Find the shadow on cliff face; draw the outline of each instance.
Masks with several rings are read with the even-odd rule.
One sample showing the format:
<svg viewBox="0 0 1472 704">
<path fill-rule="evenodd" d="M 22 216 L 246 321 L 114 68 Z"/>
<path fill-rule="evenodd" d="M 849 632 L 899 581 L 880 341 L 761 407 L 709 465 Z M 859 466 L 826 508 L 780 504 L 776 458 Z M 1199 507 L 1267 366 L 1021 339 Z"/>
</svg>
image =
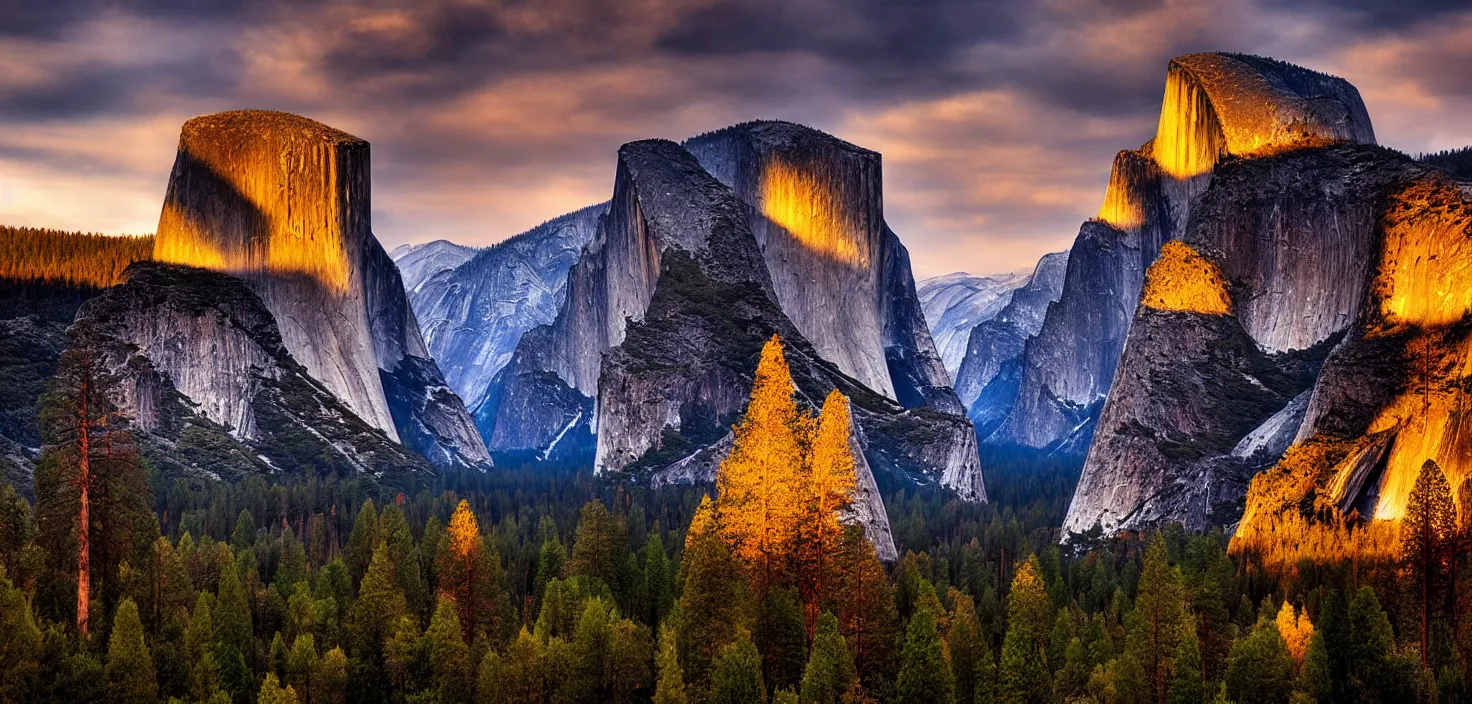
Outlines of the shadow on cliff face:
<svg viewBox="0 0 1472 704">
<path fill-rule="evenodd" d="M 236 249 L 248 249 L 259 242 L 267 249 L 273 224 L 269 216 L 214 167 L 194 154 L 187 146 L 181 145 L 173 167 L 164 204 L 163 220 L 158 228 L 162 234 L 172 228 L 176 234 L 156 241 L 156 246 L 165 251 L 156 252 L 155 257 L 176 263 L 215 268 L 231 265 L 225 258 L 228 254 L 216 247 L 214 253 L 220 261 L 189 261 L 190 258 L 203 259 L 204 252 L 180 249 L 181 245 L 208 246 L 200 235 L 209 234 L 213 242 L 223 242 Z M 206 223 L 224 223 L 223 231 L 214 232 Z M 187 240 L 181 244 L 178 232 Z"/>
</svg>

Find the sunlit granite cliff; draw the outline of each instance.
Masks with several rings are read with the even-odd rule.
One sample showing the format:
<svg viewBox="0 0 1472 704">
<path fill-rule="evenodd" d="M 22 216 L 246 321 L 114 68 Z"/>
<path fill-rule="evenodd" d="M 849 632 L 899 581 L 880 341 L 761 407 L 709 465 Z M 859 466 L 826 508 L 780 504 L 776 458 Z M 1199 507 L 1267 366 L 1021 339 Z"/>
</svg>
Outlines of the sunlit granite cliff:
<svg viewBox="0 0 1472 704">
<path fill-rule="evenodd" d="M 1194 205 L 1184 243 L 1168 243 L 1166 253 L 1191 248 L 1190 257 L 1162 255 L 1152 268 L 1065 526 L 1070 531 L 1132 529 L 1178 520 L 1198 529 L 1232 523 L 1239 517 L 1248 479 L 1275 462 L 1304 431 L 1298 426 L 1314 414 L 1316 391 L 1333 374 L 1328 355 L 1360 314 L 1381 235 L 1381 204 L 1422 170 L 1404 156 L 1376 147 L 1348 144 L 1310 148 L 1219 165 L 1210 186 Z"/>
<path fill-rule="evenodd" d="M 907 300 L 870 302 L 875 349 L 851 351 L 848 362 L 878 375 L 872 363 L 884 359 L 889 394 L 871 389 L 822 355 L 780 305 L 769 262 L 750 224 L 759 213 L 681 146 L 661 139 L 627 144 L 620 151 L 613 198 L 595 236 L 569 274 L 566 298 L 555 322 L 524 334 L 511 361 L 492 385 L 479 417 L 494 451 L 527 453 L 543 458 L 571 457 L 592 447 L 597 471 L 632 469 L 655 472 L 676 463 L 690 479 L 708 478 L 712 453 L 701 449 L 720 441 L 745 404 L 760 347 L 773 333 L 782 336 L 803 398 L 817 402 L 835 386 L 852 398 L 860 443 L 873 470 L 897 472 L 916 481 L 941 483 L 972 499 L 984 498 L 974 437 L 949 387 L 924 325 L 904 251 L 886 228 L 868 265 L 890 296 L 907 292 Z M 854 263 L 843 254 L 834 265 L 848 268 Z M 866 300 L 856 292 L 850 301 L 857 306 Z M 784 124 L 783 132 L 807 129 Z"/>
<path fill-rule="evenodd" d="M 1372 224 L 1374 237 L 1365 278 L 1366 297 L 1343 339 L 1331 352 L 1315 384 L 1293 446 L 1278 464 L 1254 477 L 1232 549 L 1261 551 L 1275 559 L 1293 561 L 1310 549 L 1323 554 L 1395 554 L 1394 522 L 1401 517 L 1418 473 L 1428 460 L 1436 462 L 1459 497 L 1472 490 L 1472 448 L 1466 392 L 1472 382 L 1472 190 L 1472 185 L 1397 156 L 1391 168 L 1377 164 L 1385 179 L 1365 214 Z"/>
<path fill-rule="evenodd" d="M 236 111 L 194 118 L 184 125 L 155 241 L 154 260 L 222 271 L 245 280 L 274 317 L 285 346 L 308 373 L 364 421 L 441 464 L 482 465 L 490 459 L 460 400 L 449 392 L 424 345 L 395 266 L 372 235 L 370 222 L 369 145 L 363 140 L 299 116 L 267 111 Z M 193 399 L 206 405 L 219 399 Z"/>
<path fill-rule="evenodd" d="M 1138 149 L 1117 155 L 1099 217 L 1085 224 L 1073 249 L 1060 301 L 1050 309 L 1038 335 L 1029 341 L 1016 369 L 997 376 L 972 407 L 972 418 L 988 418 L 997 429 L 986 434 L 988 442 L 1080 453 L 1085 449 L 1115 373 L 1147 270 L 1166 241 L 1183 237 L 1195 203 L 1209 187 L 1220 163 L 1260 158 L 1292 150 L 1343 142 L 1374 143 L 1374 132 L 1357 90 L 1344 80 L 1274 60 L 1235 54 L 1196 54 L 1175 58 L 1168 67 L 1165 95 L 1155 137 Z M 1317 333 L 1284 330 L 1264 338 L 1274 350 L 1295 349 Z M 1265 320 L 1252 311 L 1272 302 L 1243 301 L 1244 319 Z"/>
</svg>

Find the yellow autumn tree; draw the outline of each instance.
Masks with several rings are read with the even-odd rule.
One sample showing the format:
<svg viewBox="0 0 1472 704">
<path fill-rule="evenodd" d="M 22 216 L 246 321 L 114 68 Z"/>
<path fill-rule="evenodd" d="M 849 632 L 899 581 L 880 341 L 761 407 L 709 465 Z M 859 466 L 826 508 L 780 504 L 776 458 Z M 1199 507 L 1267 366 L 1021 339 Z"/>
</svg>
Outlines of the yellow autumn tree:
<svg viewBox="0 0 1472 704">
<path fill-rule="evenodd" d="M 799 409 L 794 398 L 794 387 L 779 338 L 774 335 L 763 347 L 750 400 L 743 418 L 735 425 L 733 448 L 717 471 L 718 519 L 721 534 L 741 561 L 750 566 L 759 594 L 765 594 L 787 565 L 802 514 L 804 491 L 804 445 L 811 419 Z"/>
<path fill-rule="evenodd" d="M 1280 634 L 1297 666 L 1301 669 L 1314 633 L 1314 627 L 1305 608 L 1302 612 L 1297 612 L 1292 605 L 1285 601 L 1277 614 L 1275 621 Z"/>
<path fill-rule="evenodd" d="M 808 629 L 811 635 L 834 580 L 831 577 L 843 532 L 839 519 L 841 511 L 850 505 L 856 487 L 855 460 L 851 445 L 851 416 L 848 398 L 835 389 L 826 398 L 808 446 L 807 481 L 803 488 L 805 514 L 800 524 L 798 558 L 798 581 L 806 612 Z"/>
<path fill-rule="evenodd" d="M 477 627 L 493 628 L 498 620 L 496 585 L 499 559 L 492 550 L 488 551 L 475 516 L 467 500 L 461 500 L 452 516 L 447 528 L 447 540 L 441 544 L 437 558 L 440 592 L 454 602 L 466 642 L 470 642 Z"/>
</svg>

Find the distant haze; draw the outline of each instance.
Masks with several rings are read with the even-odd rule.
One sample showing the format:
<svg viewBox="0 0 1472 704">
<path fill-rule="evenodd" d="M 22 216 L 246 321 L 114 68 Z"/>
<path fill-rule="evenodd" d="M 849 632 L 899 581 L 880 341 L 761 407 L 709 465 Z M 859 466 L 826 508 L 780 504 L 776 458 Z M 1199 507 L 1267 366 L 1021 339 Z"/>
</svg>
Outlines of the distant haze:
<svg viewBox="0 0 1472 704">
<path fill-rule="evenodd" d="M 452 0 L 304 3 L 276 0 L 197 7 L 198 3 L 59 0 L 0 6 L 0 223 L 119 233 L 149 233 L 156 227 L 180 126 L 188 116 L 242 107 L 288 109 L 372 141 L 374 230 L 387 247 L 444 238 L 468 245 L 488 245 L 570 210 L 609 198 L 617 145 L 645 137 L 682 138 L 747 119 L 778 118 L 803 122 L 884 154 L 887 219 L 908 246 L 918 278 L 956 271 L 1003 272 L 1031 266 L 1042 253 L 1067 248 L 1081 221 L 1098 211 L 1114 152 L 1137 146 L 1153 134 L 1170 56 L 1221 49 L 1268 55 L 1346 77 L 1361 90 L 1382 143 L 1412 153 L 1472 144 L 1472 9 L 1459 2 L 1324 1 L 1070 0 L 893 3 L 882 0 L 639 0 L 621 3 L 581 0 L 472 5 Z"/>
</svg>

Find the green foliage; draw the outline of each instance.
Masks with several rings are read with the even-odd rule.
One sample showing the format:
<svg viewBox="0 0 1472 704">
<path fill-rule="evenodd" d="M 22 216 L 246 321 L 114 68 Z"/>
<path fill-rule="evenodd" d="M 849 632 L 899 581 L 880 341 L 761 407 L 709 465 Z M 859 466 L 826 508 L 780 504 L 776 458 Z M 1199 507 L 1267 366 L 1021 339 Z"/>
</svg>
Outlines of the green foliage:
<svg viewBox="0 0 1472 704">
<path fill-rule="evenodd" d="M 928 702 L 950 704 L 955 701 L 955 684 L 950 665 L 944 655 L 942 642 L 937 627 L 937 619 L 931 605 L 920 601 L 908 624 L 897 685 L 897 702 L 904 704 L 922 704 Z"/>
<path fill-rule="evenodd" d="M 153 660 L 144 640 L 144 632 L 136 604 L 130 599 L 126 599 L 120 605 L 115 616 L 111 634 L 108 643 L 105 673 L 109 701 L 121 704 L 145 704 L 155 702 L 158 696 L 158 689 Z"/>
<path fill-rule="evenodd" d="M 840 632 L 837 619 L 833 614 L 826 612 L 819 618 L 811 652 L 801 681 L 800 696 L 801 704 L 838 704 L 851 690 L 858 679 L 851 653 Z"/>
<path fill-rule="evenodd" d="M 1228 695 L 1239 704 L 1286 704 L 1292 691 L 1293 679 L 1293 661 L 1275 625 L 1270 622 L 1265 622 L 1245 637 L 1234 644 L 1229 655 L 1225 680 Z"/>
<path fill-rule="evenodd" d="M 712 666 L 710 704 L 748 704 L 767 701 L 766 688 L 763 681 L 761 656 L 748 636 L 744 632 L 739 634 L 736 640 L 721 649 Z"/>
</svg>

